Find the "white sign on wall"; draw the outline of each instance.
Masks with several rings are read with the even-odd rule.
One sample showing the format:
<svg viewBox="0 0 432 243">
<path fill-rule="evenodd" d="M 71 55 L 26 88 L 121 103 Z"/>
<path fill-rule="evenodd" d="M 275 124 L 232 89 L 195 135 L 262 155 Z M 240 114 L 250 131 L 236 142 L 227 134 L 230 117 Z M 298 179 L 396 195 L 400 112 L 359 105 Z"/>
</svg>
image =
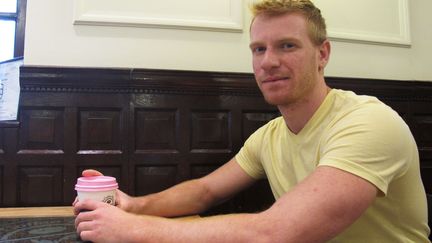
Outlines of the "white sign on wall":
<svg viewBox="0 0 432 243">
<path fill-rule="evenodd" d="M 23 58 L 17 58 L 0 63 L 0 121 L 4 121 L 17 120 L 18 107 L 19 103 L 20 90 L 19 79 L 19 69 L 23 62 Z"/>
</svg>

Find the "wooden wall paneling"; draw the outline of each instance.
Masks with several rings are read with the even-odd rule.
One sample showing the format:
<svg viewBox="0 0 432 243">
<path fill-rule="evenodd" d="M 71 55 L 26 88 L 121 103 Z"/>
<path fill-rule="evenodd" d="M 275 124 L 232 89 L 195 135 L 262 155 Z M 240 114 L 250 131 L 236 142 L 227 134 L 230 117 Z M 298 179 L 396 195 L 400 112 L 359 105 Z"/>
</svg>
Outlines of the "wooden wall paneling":
<svg viewBox="0 0 432 243">
<path fill-rule="evenodd" d="M 5 139 L 4 132 L 5 128 L 0 128 L 0 207 L 4 204 L 3 199 L 3 188 L 5 184 L 5 179 L 3 175 L 3 169 L 6 163 L 5 149 L 4 146 L 4 137 Z"/>
<path fill-rule="evenodd" d="M 12 171 L 10 169 L 14 167 L 11 158 L 16 150 L 16 131 L 19 124 L 17 121 L 0 121 L 0 207 L 6 206 L 11 201 L 10 198 L 12 196 L 7 194 L 15 191 L 15 185 L 14 187 L 15 180 L 12 184 L 10 179 L 12 174 L 8 174 Z"/>
<path fill-rule="evenodd" d="M 149 108 L 137 108 L 135 111 L 135 121 L 134 126 L 135 130 L 133 134 L 135 141 L 134 147 L 135 169 L 134 173 L 135 181 L 135 195 L 143 195 L 159 191 L 175 184 L 180 181 L 179 174 L 178 147 L 179 117 L 179 113 L 177 109 L 168 107 L 155 109 Z"/>
<path fill-rule="evenodd" d="M 136 120 L 136 110 L 137 105 L 136 103 L 139 98 L 136 98 L 136 94 L 132 93 L 130 95 L 129 108 L 128 106 L 129 112 L 128 121 L 128 139 L 127 143 L 128 149 L 127 154 L 128 152 L 128 161 L 127 176 L 129 181 L 127 190 L 125 190 L 129 195 L 136 196 L 135 176 L 136 162 L 138 160 L 139 154 L 136 153 L 136 124 L 135 126 Z"/>
<path fill-rule="evenodd" d="M 28 154 L 36 153 L 55 154 L 64 153 L 64 141 L 63 137 L 64 123 L 64 111 L 62 108 L 52 107 L 23 107 L 20 111 L 20 124 L 19 149 L 18 153 L 25 154 L 30 153 Z"/>
<path fill-rule="evenodd" d="M 425 189 L 428 194 L 432 194 L 432 159 L 431 152 L 429 151 L 427 152 L 422 152 L 420 153 L 421 163 L 421 174 L 423 183 L 425 187 Z"/>
<path fill-rule="evenodd" d="M 17 147 L 18 127 L 12 128 L 6 128 L 2 129 L 2 139 L 4 144 L 3 149 L 3 153 L 0 157 L 1 161 L 0 163 L 2 170 L 3 179 L 0 186 L 2 191 L 2 200 L 0 200 L 0 205 L 5 206 L 11 206 L 16 205 L 17 191 L 16 179 L 17 171 L 17 162 L 15 158 L 15 155 L 17 151 Z"/>
<path fill-rule="evenodd" d="M 4 160 L 2 157 L 4 156 L 5 152 L 5 144 L 4 139 L 5 137 L 4 132 L 6 128 L 0 128 L 0 159 L 1 157 L 0 162 L 0 164 L 5 161 Z"/>
<path fill-rule="evenodd" d="M 134 134 L 135 140 L 135 150 L 143 152 L 147 151 L 174 152 L 178 152 L 177 146 L 178 142 L 178 123 L 179 115 L 177 109 L 146 109 L 138 108 L 135 113 L 136 118 L 135 127 L 136 129 Z"/>
<path fill-rule="evenodd" d="M 229 111 L 229 118 L 228 129 L 232 145 L 226 151 L 222 150 L 201 150 L 204 156 L 196 157 L 195 163 L 191 164 L 192 175 L 193 177 L 205 175 L 216 169 L 224 163 L 231 159 L 243 145 L 244 140 L 260 125 L 279 115 L 279 113 L 276 108 L 265 103 L 263 99 L 260 95 L 254 96 L 233 95 L 220 98 L 221 103 L 217 106 L 222 111 L 226 110 Z M 255 212 L 263 208 L 264 203 L 266 208 L 269 204 L 263 201 L 257 202 L 261 196 L 265 196 L 268 200 L 268 194 L 272 202 L 274 201 L 272 198 L 270 188 L 262 185 L 267 183 L 267 180 L 262 180 L 247 190 L 237 195 L 232 199 L 205 212 L 205 215 L 210 215 L 223 213 L 242 212 Z M 259 122 L 251 121 L 249 113 L 259 114 Z M 218 131 L 216 125 L 212 132 Z M 201 111 L 212 111 L 210 108 Z M 200 127 L 196 124 L 193 124 L 193 127 Z M 249 200 L 254 196 L 255 200 Z"/>
<path fill-rule="evenodd" d="M 164 70 L 45 67 L 23 66 L 21 70 L 20 127 L 10 132 L 0 132 L 3 142 L 4 155 L 0 154 L 0 168 L 7 177 L 3 187 L 3 205 L 9 206 L 52 203 L 62 205 L 69 205 L 75 196 L 73 186 L 81 171 L 87 168 L 95 168 L 108 175 L 114 176 L 119 180 L 121 189 L 132 195 L 142 195 L 158 191 L 188 179 L 201 177 L 211 172 L 233 157 L 241 147 L 245 139 L 260 126 L 280 114 L 276 108 L 266 104 L 256 85 L 252 74 Z M 431 171 L 431 138 L 426 130 L 430 128 L 430 104 L 432 100 L 432 86 L 430 82 L 401 82 L 393 80 L 381 80 L 327 77 L 327 81 L 331 87 L 353 90 L 357 93 L 376 96 L 396 110 L 409 125 L 419 145 L 423 180 L 428 191 L 432 190 Z M 272 203 L 273 197 L 265 179 L 243 193 L 207 213 L 252 211 L 261 210 Z M 61 178 L 62 187 L 59 194 L 46 192 L 45 199 L 31 197 L 24 191 L 29 189 L 19 178 L 41 184 L 49 184 Z"/>
<path fill-rule="evenodd" d="M 16 186 L 16 198 L 14 199 L 17 206 L 27 206 L 36 205 L 36 199 L 40 201 L 40 205 L 70 205 L 72 201 L 70 200 L 66 200 L 65 196 L 68 192 L 66 190 L 72 191 L 74 188 L 66 188 L 65 185 L 66 176 L 69 172 L 65 170 L 65 155 L 59 154 L 33 153 L 36 151 L 32 151 L 32 153 L 19 154 L 13 159 L 15 162 L 15 175 L 11 178 Z M 44 191 L 44 190 L 52 196 L 42 201 L 40 197 L 25 197 L 24 194 L 33 192 Z M 59 188 L 55 190 L 50 190 L 53 188 L 47 187 L 52 182 L 56 182 Z M 28 179 L 26 185 L 23 184 L 23 179 Z M 34 183 L 29 179 L 34 179 L 36 183 Z M 36 174 L 40 172 L 42 174 Z"/>
<path fill-rule="evenodd" d="M 5 184 L 3 172 L 4 165 L 1 162 L 0 164 L 0 207 L 3 206 L 4 203 L 3 198 L 3 188 Z M 4 161 L 3 158 L 2 161 Z"/>
<path fill-rule="evenodd" d="M 236 142 L 238 130 L 234 129 L 240 121 L 234 114 L 236 110 L 236 101 L 234 96 L 229 95 L 221 96 L 213 96 L 207 97 L 197 96 L 198 102 L 191 103 L 189 117 L 190 134 L 189 163 L 189 177 L 202 177 L 218 168 L 232 158 L 235 150 L 233 146 Z M 234 212 L 236 207 L 237 201 L 235 198 L 211 208 L 204 214 L 213 215 L 223 213 Z"/>
<path fill-rule="evenodd" d="M 163 165 L 154 163 L 156 164 L 137 165 L 135 169 L 135 178 L 136 188 L 135 195 L 145 195 L 158 192 L 168 188 L 178 183 L 178 178 L 177 180 L 178 172 L 178 166 L 175 164 L 169 164 Z"/>
<path fill-rule="evenodd" d="M 122 157 L 112 151 L 119 147 L 119 143 L 123 142 L 128 139 L 118 137 L 118 131 L 114 130 L 109 133 L 100 132 L 101 130 L 106 129 L 106 125 L 112 121 L 118 130 L 119 120 L 115 115 L 110 117 L 113 113 L 109 113 L 110 109 L 115 111 L 121 110 L 117 106 L 122 105 L 122 102 L 118 102 L 117 95 L 112 95 L 101 96 L 96 94 L 59 92 L 51 91 L 53 92 L 23 92 L 22 95 L 21 105 L 22 117 L 25 121 L 21 133 L 21 146 L 19 154 L 22 157 L 29 154 L 56 154 L 61 157 L 60 164 L 64 170 L 63 187 L 63 195 L 64 199 L 61 205 L 69 205 L 75 198 L 74 184 L 83 169 L 111 163 L 105 158 L 102 158 L 105 153 L 107 156 Z M 87 133 L 80 133 L 79 129 L 81 124 L 80 116 L 82 109 L 84 114 L 90 117 L 93 127 L 89 129 L 90 136 L 94 140 L 86 140 L 80 139 L 88 137 Z M 33 127 L 38 126 L 48 129 L 48 133 L 29 135 L 25 132 L 35 129 L 27 129 L 33 125 Z M 56 145 L 63 143 L 63 149 L 59 150 L 53 150 L 53 142 L 48 148 L 42 149 L 37 148 L 47 146 L 47 141 L 56 141 Z M 113 140 L 115 145 L 115 149 L 106 149 L 104 142 L 110 135 Z M 123 189 L 127 189 L 127 175 L 117 176 Z M 122 164 L 127 168 L 127 164 L 122 162 L 128 160 L 124 158 L 115 158 L 116 162 L 111 162 L 121 168 Z M 36 156 L 33 163 L 43 165 L 45 162 L 38 162 L 41 156 Z M 95 107 L 96 117 L 92 117 L 93 114 L 91 109 L 85 110 L 88 107 Z M 109 105 L 109 100 L 114 104 L 114 108 L 107 109 L 103 107 Z M 97 116 L 99 111 L 103 115 L 108 114 L 107 120 Z M 56 111 L 62 110 L 62 115 L 53 115 Z M 96 123 L 102 120 L 107 122 L 101 125 Z M 102 143 L 100 139 L 98 132 L 103 134 Z M 60 126 L 62 122 L 53 120 L 63 120 L 63 124 Z M 28 117 L 36 117 L 36 119 L 31 119 Z M 84 166 L 78 168 L 83 162 Z M 37 121 L 32 123 L 29 122 L 35 120 Z M 104 171 L 103 165 L 101 171 Z"/>
<path fill-rule="evenodd" d="M 59 205 L 63 203 L 63 170 L 61 166 L 19 166 L 19 174 L 17 182 L 19 194 L 18 203 L 19 206 L 42 206 Z"/>
<path fill-rule="evenodd" d="M 74 180 L 78 177 L 80 177 L 83 170 L 91 168 L 101 171 L 103 174 L 116 177 L 118 181 L 120 189 L 127 192 L 129 187 L 128 168 L 128 139 L 129 99 L 127 94 L 111 92 L 101 93 L 93 92 L 76 94 L 77 98 L 76 106 L 76 125 L 75 130 L 76 144 L 73 159 L 76 166 L 76 170 L 73 176 Z"/>
<path fill-rule="evenodd" d="M 95 108 L 84 108 L 79 110 L 79 134 L 78 153 L 101 153 L 105 152 L 107 153 L 118 154 L 122 153 L 121 142 L 121 134 L 122 130 L 121 125 L 121 111 L 117 109 Z"/>
<path fill-rule="evenodd" d="M 432 103 L 421 103 L 417 102 L 416 107 L 414 108 L 412 120 L 413 133 L 415 137 L 419 147 L 426 151 L 427 150 L 432 150 Z"/>
<path fill-rule="evenodd" d="M 239 116 L 237 115 L 238 111 L 237 106 L 239 100 L 233 95 L 218 95 L 220 96 L 211 95 L 205 96 L 201 95 L 197 95 L 188 103 L 187 116 L 187 121 L 189 142 L 187 151 L 189 170 L 189 177 L 193 176 L 194 171 L 194 166 L 207 166 L 209 174 L 215 165 L 218 167 L 231 159 L 235 150 L 234 146 L 238 145 L 237 137 L 238 130 Z"/>
<path fill-rule="evenodd" d="M 229 110 L 212 110 L 211 108 L 206 110 L 191 110 L 191 153 L 210 152 L 225 152 L 232 152 L 231 123 L 232 125 L 231 115 Z"/>
<path fill-rule="evenodd" d="M 65 104 L 65 114 L 64 118 L 66 122 L 63 130 L 64 136 L 64 149 L 65 153 L 62 162 L 63 167 L 64 171 L 64 178 L 63 184 L 64 200 L 63 205 L 71 205 L 77 195 L 74 189 L 76 182 L 78 172 L 77 171 L 78 169 L 76 160 L 76 156 L 78 136 L 76 131 L 78 126 L 78 108 L 73 106 L 70 104 Z"/>
<path fill-rule="evenodd" d="M 60 205 L 70 205 L 75 198 L 74 185 L 76 181 L 76 164 L 74 158 L 77 138 L 75 134 L 77 123 L 77 110 L 75 105 L 77 98 L 75 94 L 66 92 L 60 92 L 49 91 L 45 92 L 22 92 L 20 102 L 20 118 L 23 122 L 21 125 L 19 139 L 19 150 L 16 159 L 20 165 L 24 163 L 37 165 L 41 167 L 49 166 L 48 161 L 45 157 L 57 157 L 55 165 L 60 167 L 63 172 L 62 184 L 63 200 Z M 39 129 L 38 133 L 33 134 L 34 128 Z M 27 163 L 29 157 L 33 160 Z"/>
<path fill-rule="evenodd" d="M 155 192 L 173 185 L 181 181 L 182 147 L 180 121 L 180 111 L 179 107 L 183 100 L 168 95 L 150 94 L 136 94 L 132 96 L 131 107 L 132 112 L 130 125 L 130 145 L 131 149 L 130 154 L 130 179 L 134 182 L 131 188 L 132 195 L 144 195 Z"/>
<path fill-rule="evenodd" d="M 17 186 L 16 204 L 20 206 L 39 206 L 58 205 L 64 203 L 63 173 L 64 149 L 64 126 L 65 124 L 63 107 L 41 106 L 27 106 L 24 103 L 19 113 L 20 127 L 18 137 L 18 150 L 15 158 L 17 165 L 17 172 L 14 178 Z"/>
<path fill-rule="evenodd" d="M 421 165 L 422 178 L 425 185 L 425 188 L 428 193 L 432 193 L 432 101 L 417 101 L 412 103 L 412 115 L 411 120 L 410 127 L 416 140 L 419 150 Z"/>
<path fill-rule="evenodd" d="M 4 204 L 3 199 L 3 188 L 5 183 L 3 174 L 3 170 L 5 161 L 5 159 L 1 157 L 1 154 L 0 156 L 0 207 Z"/>
</svg>

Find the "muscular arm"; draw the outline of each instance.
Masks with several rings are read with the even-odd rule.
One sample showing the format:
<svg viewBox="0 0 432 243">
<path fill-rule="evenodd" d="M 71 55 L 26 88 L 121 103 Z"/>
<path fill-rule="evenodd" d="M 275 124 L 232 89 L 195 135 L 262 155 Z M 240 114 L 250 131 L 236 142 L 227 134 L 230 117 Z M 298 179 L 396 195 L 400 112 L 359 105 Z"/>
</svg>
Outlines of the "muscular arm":
<svg viewBox="0 0 432 243">
<path fill-rule="evenodd" d="M 347 172 L 335 168 L 323 166 L 319 168 L 311 175 L 293 189 L 278 200 L 270 209 L 258 214 L 237 214 L 207 218 L 194 222 L 184 222 L 189 225 L 184 227 L 178 222 L 165 221 L 172 231 L 181 233 L 177 237 L 189 242 L 223 242 L 324 242 L 331 239 L 340 233 L 355 221 L 368 207 L 375 199 L 377 192 L 376 187 L 363 179 Z M 164 232 L 160 232 L 160 236 L 164 236 Z M 164 224 L 163 220 L 158 223 Z"/>
<path fill-rule="evenodd" d="M 212 173 L 202 178 L 188 181 L 177 185 L 164 191 L 146 196 L 134 198 L 131 199 L 131 202 L 126 211 L 141 214 L 169 217 L 187 215 L 200 213 L 213 205 L 217 204 L 226 200 L 239 191 L 251 185 L 255 180 L 249 176 L 242 170 L 234 159 L 233 159 Z"/>
<path fill-rule="evenodd" d="M 336 236 L 354 222 L 368 207 L 375 199 L 377 192 L 376 187 L 363 179 L 347 172 L 332 167 L 322 166 L 292 190 L 279 199 L 272 207 L 263 212 L 255 214 L 236 214 L 202 218 L 192 221 L 185 222 L 156 217 L 146 216 L 134 219 L 134 229 L 120 235 L 127 237 L 132 240 L 147 242 L 303 242 L 324 242 Z M 77 224 L 105 215 L 112 215 L 97 210 L 77 216 Z M 89 239 L 104 239 L 99 237 L 105 234 L 94 235 L 97 230 L 84 232 L 83 235 Z M 88 226 L 84 224 L 79 226 L 78 231 L 84 231 Z M 109 223 L 114 220 L 102 220 Z M 107 225 L 101 228 L 111 228 Z M 115 229 L 115 224 L 110 233 Z M 125 241 L 125 238 L 118 238 Z"/>
</svg>

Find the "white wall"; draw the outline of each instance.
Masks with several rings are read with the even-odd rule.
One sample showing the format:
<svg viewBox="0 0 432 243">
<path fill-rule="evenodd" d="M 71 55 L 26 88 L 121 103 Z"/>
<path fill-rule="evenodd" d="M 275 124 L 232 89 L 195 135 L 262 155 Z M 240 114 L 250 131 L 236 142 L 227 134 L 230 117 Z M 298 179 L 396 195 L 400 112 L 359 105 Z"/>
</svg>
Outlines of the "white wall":
<svg viewBox="0 0 432 243">
<path fill-rule="evenodd" d="M 73 25 L 73 18 L 74 6 L 72 0 L 28 0 L 27 7 L 26 39 L 25 48 L 25 65 L 71 66 L 88 67 L 148 68 L 167 69 L 240 72 L 251 72 L 251 60 L 248 47 L 249 37 L 248 29 L 250 17 L 246 2 L 244 3 L 243 32 L 228 32 L 178 29 L 167 29 L 140 27 L 123 27 Z M 431 59 L 432 51 L 429 47 L 432 42 L 431 24 L 432 18 L 428 13 L 432 7 L 432 0 L 409 0 L 409 19 L 411 34 L 411 46 L 407 47 L 370 44 L 339 41 L 332 41 L 332 53 L 331 60 L 326 72 L 327 76 L 407 80 L 415 80 L 432 81 L 432 63 Z M 335 4 L 335 8 L 341 8 L 341 4 Z M 365 21 L 370 21 L 365 15 Z"/>
</svg>

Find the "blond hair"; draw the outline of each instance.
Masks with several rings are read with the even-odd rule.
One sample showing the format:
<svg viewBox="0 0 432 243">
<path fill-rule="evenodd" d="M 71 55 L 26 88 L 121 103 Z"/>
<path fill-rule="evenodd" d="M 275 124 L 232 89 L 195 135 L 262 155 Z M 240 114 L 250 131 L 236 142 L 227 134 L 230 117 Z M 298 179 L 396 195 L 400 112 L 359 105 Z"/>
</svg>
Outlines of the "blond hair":
<svg viewBox="0 0 432 243">
<path fill-rule="evenodd" d="M 325 21 L 321 14 L 321 11 L 309 0 L 262 0 L 262 1 L 255 3 L 251 6 L 251 9 L 253 16 L 252 24 L 255 18 L 260 15 L 272 16 L 276 16 L 285 14 L 290 13 L 301 13 L 306 19 L 308 23 L 309 35 L 314 44 L 319 45 L 323 43 L 327 38 L 326 26 Z"/>
</svg>

